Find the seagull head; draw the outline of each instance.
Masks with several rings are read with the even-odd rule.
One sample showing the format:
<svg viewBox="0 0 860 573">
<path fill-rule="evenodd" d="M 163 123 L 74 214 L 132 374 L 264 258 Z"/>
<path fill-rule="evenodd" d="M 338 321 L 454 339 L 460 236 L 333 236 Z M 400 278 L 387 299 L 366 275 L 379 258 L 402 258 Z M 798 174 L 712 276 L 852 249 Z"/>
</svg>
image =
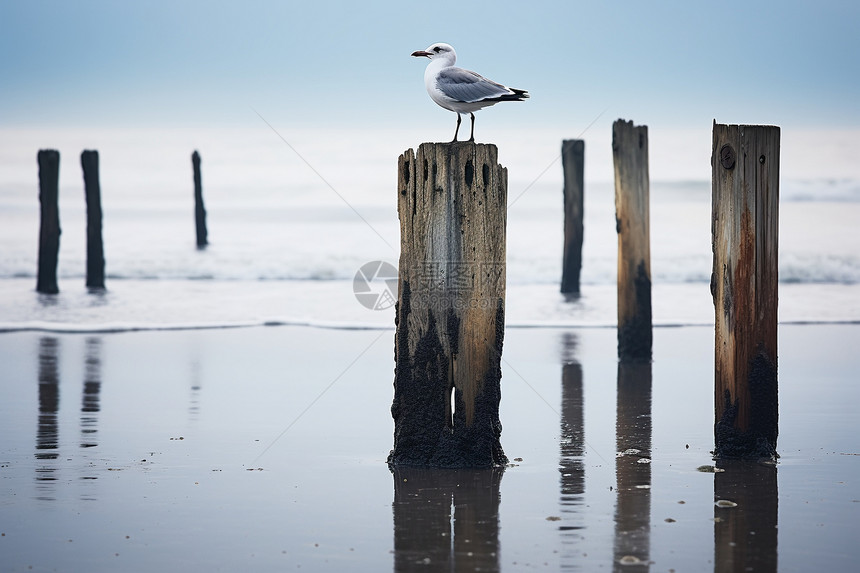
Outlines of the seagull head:
<svg viewBox="0 0 860 573">
<path fill-rule="evenodd" d="M 438 59 L 447 61 L 449 65 L 453 65 L 456 60 L 456 53 L 454 49 L 451 45 L 444 43 L 437 43 L 432 45 L 425 50 L 414 51 L 411 55 L 414 57 L 426 57 L 432 60 Z"/>
</svg>

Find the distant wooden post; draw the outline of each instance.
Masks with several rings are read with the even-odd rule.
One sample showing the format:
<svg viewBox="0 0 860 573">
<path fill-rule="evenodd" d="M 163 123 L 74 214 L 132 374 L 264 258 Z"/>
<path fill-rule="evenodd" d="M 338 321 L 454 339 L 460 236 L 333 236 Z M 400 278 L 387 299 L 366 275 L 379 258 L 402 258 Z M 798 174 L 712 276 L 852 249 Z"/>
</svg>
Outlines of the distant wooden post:
<svg viewBox="0 0 860 573">
<path fill-rule="evenodd" d="M 198 248 L 204 248 L 208 243 L 208 235 L 206 225 L 206 212 L 204 206 L 202 192 L 202 184 L 200 167 L 201 159 L 199 153 L 195 150 L 192 155 L 192 161 L 194 176 L 195 198 L 196 243 Z"/>
<path fill-rule="evenodd" d="M 59 246 L 61 230 L 59 221 L 58 202 L 58 186 L 60 154 L 55 150 L 40 150 L 37 157 L 39 168 L 40 191 L 39 196 L 41 212 L 38 270 L 37 283 L 37 291 L 46 294 L 55 294 L 59 292 L 57 280 L 57 270 Z"/>
<path fill-rule="evenodd" d="M 715 308 L 715 456 L 720 457 L 775 457 L 778 430 L 777 363 L 778 229 L 779 161 L 780 128 L 771 126 L 721 125 L 714 122 L 712 157 L 712 236 L 713 264 L 711 287 Z"/>
<path fill-rule="evenodd" d="M 96 289 L 105 289 L 104 271 L 105 267 L 102 232 L 102 213 L 100 193 L 99 170 L 99 158 L 98 151 L 92 150 L 84 150 L 81 155 L 81 163 L 83 171 L 85 190 L 85 197 L 87 208 L 87 254 L 86 287 Z"/>
<path fill-rule="evenodd" d="M 410 148 L 398 159 L 398 211 L 401 229 L 401 253 L 399 267 L 399 297 L 396 316 L 394 401 L 391 409 L 395 424 L 394 447 L 388 459 L 390 465 L 438 467 L 493 467 L 507 462 L 500 443 L 501 425 L 499 419 L 501 356 L 504 332 L 507 170 L 498 164 L 496 146 L 461 142 L 448 144 L 422 143 L 415 154 Z"/>
<path fill-rule="evenodd" d="M 615 182 L 616 228 L 618 235 L 618 354 L 620 359 L 626 361 L 650 361 L 652 348 L 652 324 L 650 250 L 648 141 L 647 126 L 634 126 L 632 121 L 619 120 L 613 123 L 613 150 Z"/>
<path fill-rule="evenodd" d="M 580 274 L 582 265 L 584 176 L 584 140 L 564 140 L 562 146 L 562 160 L 564 176 L 564 232 L 563 265 L 561 288 L 561 293 L 572 294 L 578 294 L 580 290 Z"/>
</svg>

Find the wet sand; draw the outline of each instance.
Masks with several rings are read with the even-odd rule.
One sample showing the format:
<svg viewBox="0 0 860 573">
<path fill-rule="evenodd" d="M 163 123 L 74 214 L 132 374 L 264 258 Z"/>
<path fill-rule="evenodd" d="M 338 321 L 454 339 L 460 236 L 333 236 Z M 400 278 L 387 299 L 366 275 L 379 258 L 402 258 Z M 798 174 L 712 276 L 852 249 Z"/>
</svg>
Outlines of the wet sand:
<svg viewBox="0 0 860 573">
<path fill-rule="evenodd" d="M 392 444 L 393 331 L 324 329 L 292 326 L 112 334 L 0 333 L 0 556 L 3 571 L 134 571 L 223 570 L 398 571 L 479 570 L 768 571 L 851 570 L 860 554 L 855 533 L 860 523 L 860 445 L 855 410 L 859 397 L 858 325 L 783 325 L 779 331 L 780 434 L 778 464 L 713 462 L 713 327 L 655 328 L 653 364 L 636 368 L 618 367 L 614 328 L 508 329 L 505 342 L 501 401 L 502 444 L 512 466 L 483 472 L 390 471 L 384 462 Z"/>
</svg>

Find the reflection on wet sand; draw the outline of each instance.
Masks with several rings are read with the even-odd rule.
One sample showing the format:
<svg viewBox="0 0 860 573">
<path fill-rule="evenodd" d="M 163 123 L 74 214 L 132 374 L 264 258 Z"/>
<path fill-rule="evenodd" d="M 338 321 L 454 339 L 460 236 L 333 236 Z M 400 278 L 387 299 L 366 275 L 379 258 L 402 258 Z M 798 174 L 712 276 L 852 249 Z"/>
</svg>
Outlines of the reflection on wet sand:
<svg viewBox="0 0 860 573">
<path fill-rule="evenodd" d="M 583 513 L 585 486 L 585 467 L 584 460 L 585 450 L 583 376 L 582 367 L 575 359 L 577 340 L 575 333 L 564 332 L 562 336 L 562 381 L 560 459 L 559 463 L 561 496 L 560 503 L 564 526 L 560 526 L 562 544 L 564 551 L 561 557 L 562 568 L 577 568 L 577 557 L 582 550 L 577 548 L 583 538 L 581 531 L 586 527 Z"/>
<path fill-rule="evenodd" d="M 98 337 L 88 337 L 85 343 L 85 363 L 81 412 L 81 448 L 93 448 L 98 446 L 98 415 L 100 411 L 100 396 L 102 380 L 101 368 L 102 364 L 102 339 Z M 85 473 L 79 477 L 85 483 L 93 483 L 97 478 L 94 471 L 95 467 L 91 464 L 83 466 Z M 79 494 L 81 499 L 85 501 L 95 501 L 96 497 L 91 485 Z"/>
<path fill-rule="evenodd" d="M 714 480 L 715 502 L 732 502 L 715 504 L 714 517 L 715 573 L 748 571 L 765 572 L 778 571 L 777 562 L 778 502 L 777 469 L 774 463 L 760 463 L 748 460 L 717 460 L 716 467 L 724 471 L 715 473 Z"/>
<path fill-rule="evenodd" d="M 650 528 L 651 446 L 652 434 L 651 411 L 652 377 L 651 362 L 645 363 L 619 363 L 617 381 L 616 456 L 616 473 L 617 493 L 615 519 L 614 571 L 648 571 L 650 558 Z"/>
<path fill-rule="evenodd" d="M 35 457 L 42 462 L 36 468 L 36 500 L 54 501 L 56 497 L 57 472 L 59 468 L 57 460 L 60 456 L 59 414 L 60 396 L 59 340 L 55 337 L 47 336 L 39 339 L 38 358 L 38 423 L 36 436 Z M 84 375 L 80 416 L 80 448 L 88 449 L 98 446 L 98 415 L 100 411 L 101 373 L 101 351 L 102 339 L 98 337 L 91 337 L 85 340 Z M 93 466 L 84 464 L 80 480 L 97 480 L 96 476 L 89 471 Z M 88 490 L 81 492 L 81 500 L 95 500 L 92 492 Z"/>
<path fill-rule="evenodd" d="M 81 448 L 97 447 L 97 431 L 98 413 L 100 409 L 101 371 L 101 338 L 91 337 L 86 340 L 85 369 L 81 415 Z"/>
<path fill-rule="evenodd" d="M 38 361 L 38 391 L 39 407 L 35 458 L 43 462 L 36 467 L 36 477 L 37 499 L 53 500 L 55 495 L 54 486 L 56 479 L 55 473 L 57 468 L 54 461 L 58 456 L 59 430 L 58 426 L 59 392 L 58 361 L 59 343 L 56 337 L 43 337 L 39 340 Z"/>
<path fill-rule="evenodd" d="M 189 421 L 194 422 L 198 421 L 200 410 L 200 394 L 202 385 L 201 368 L 200 358 L 196 356 L 192 362 L 191 367 L 191 382 L 188 413 L 189 415 Z"/>
<path fill-rule="evenodd" d="M 480 470 L 449 470 L 399 467 L 394 469 L 394 572 L 430 571 L 499 571 L 499 489 L 503 468 Z"/>
</svg>

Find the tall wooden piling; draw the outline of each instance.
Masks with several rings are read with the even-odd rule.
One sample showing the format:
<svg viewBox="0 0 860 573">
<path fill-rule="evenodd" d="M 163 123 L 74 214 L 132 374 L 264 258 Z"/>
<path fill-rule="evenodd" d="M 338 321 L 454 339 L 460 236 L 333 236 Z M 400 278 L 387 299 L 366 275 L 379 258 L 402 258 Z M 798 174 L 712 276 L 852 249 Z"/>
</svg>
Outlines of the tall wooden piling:
<svg viewBox="0 0 860 573">
<path fill-rule="evenodd" d="M 647 126 L 634 126 L 633 122 L 618 119 L 613 125 L 613 150 L 615 181 L 616 228 L 618 236 L 618 354 L 620 359 L 626 361 L 650 361 L 652 346 L 652 324 L 650 250 L 648 137 Z"/>
<path fill-rule="evenodd" d="M 720 457 L 775 457 L 778 431 L 777 367 L 778 218 L 780 128 L 773 126 L 722 125 L 714 122 L 712 156 L 712 237 L 713 263 L 711 287 L 715 309 L 715 456 Z"/>
<path fill-rule="evenodd" d="M 496 146 L 459 142 L 446 144 L 422 143 L 415 154 L 410 148 L 398 159 L 398 212 L 401 229 L 401 248 L 395 343 L 395 374 L 392 413 L 395 422 L 394 447 L 388 459 L 390 465 L 441 467 L 490 467 L 507 463 L 500 442 L 501 425 L 499 419 L 501 356 L 504 332 L 507 170 L 498 164 Z"/>
<path fill-rule="evenodd" d="M 85 197 L 87 208 L 87 252 L 86 275 L 86 287 L 93 289 L 105 289 L 105 264 L 102 233 L 102 215 L 99 174 L 99 155 L 97 150 L 84 150 L 81 155 L 81 160 L 85 189 Z"/>
<path fill-rule="evenodd" d="M 206 212 L 204 206 L 202 191 L 202 183 L 200 166 L 201 160 L 199 153 L 195 150 L 192 155 L 193 174 L 194 180 L 195 206 L 196 242 L 198 248 L 205 248 L 208 244 L 208 234 L 206 224 Z"/>
<path fill-rule="evenodd" d="M 584 141 L 577 139 L 572 140 L 564 140 L 562 144 L 562 159 L 564 178 L 563 194 L 564 198 L 564 230 L 563 265 L 561 287 L 561 292 L 568 294 L 578 294 L 580 290 L 580 276 L 582 264 L 583 227 L 584 201 Z"/>
<path fill-rule="evenodd" d="M 57 270 L 59 246 L 61 230 L 59 221 L 58 200 L 58 186 L 60 154 L 55 150 L 40 150 L 37 155 L 40 187 L 39 198 L 41 212 L 37 285 L 37 291 L 46 294 L 55 294 L 59 292 L 57 280 Z"/>
</svg>

